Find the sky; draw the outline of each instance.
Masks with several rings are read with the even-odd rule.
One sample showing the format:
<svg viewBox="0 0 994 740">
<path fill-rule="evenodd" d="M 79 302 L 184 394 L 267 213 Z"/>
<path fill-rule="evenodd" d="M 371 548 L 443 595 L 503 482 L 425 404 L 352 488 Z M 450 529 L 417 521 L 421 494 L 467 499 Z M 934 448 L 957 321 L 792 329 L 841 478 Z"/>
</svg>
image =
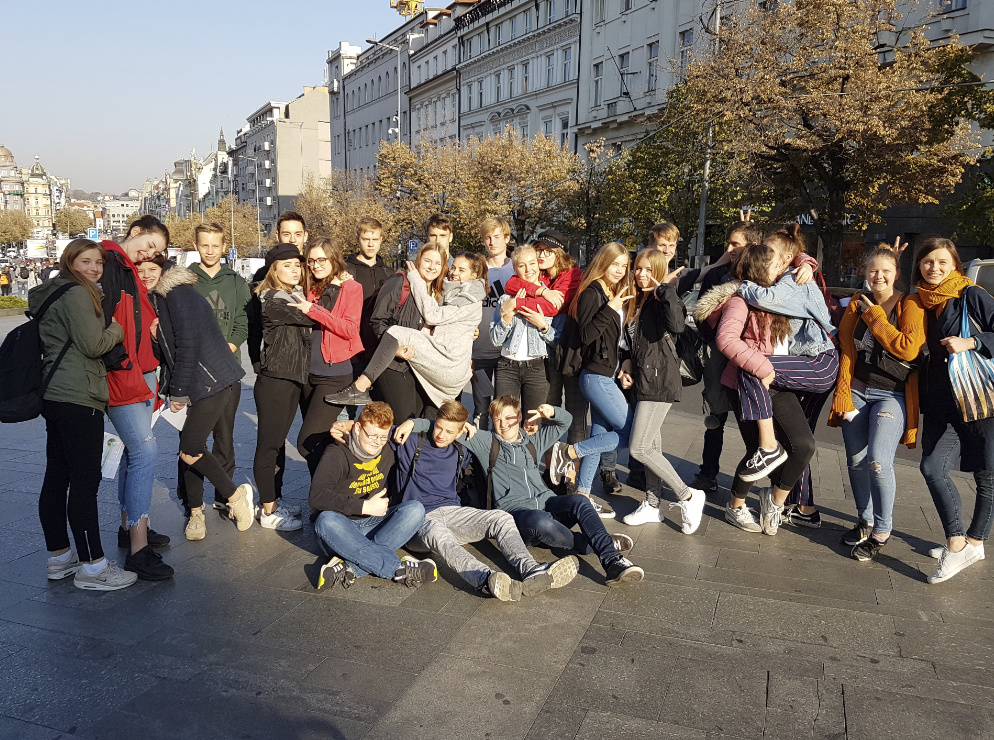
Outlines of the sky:
<svg viewBox="0 0 994 740">
<path fill-rule="evenodd" d="M 115 194 L 140 187 L 147 177 L 160 177 L 194 148 L 200 158 L 213 149 L 222 126 L 229 146 L 248 115 L 270 100 L 289 101 L 302 93 L 305 85 L 322 85 L 328 50 L 345 41 L 367 48 L 366 38 L 383 37 L 404 20 L 385 0 L 282 0 L 275 2 L 216 0 L 171 0 L 167 3 L 85 3 L 56 0 L 52 2 L 9 2 L 0 15 L 4 68 L 0 76 L 0 144 L 12 151 L 19 166 L 32 166 L 35 154 L 50 174 L 71 178 L 71 188 Z"/>
</svg>

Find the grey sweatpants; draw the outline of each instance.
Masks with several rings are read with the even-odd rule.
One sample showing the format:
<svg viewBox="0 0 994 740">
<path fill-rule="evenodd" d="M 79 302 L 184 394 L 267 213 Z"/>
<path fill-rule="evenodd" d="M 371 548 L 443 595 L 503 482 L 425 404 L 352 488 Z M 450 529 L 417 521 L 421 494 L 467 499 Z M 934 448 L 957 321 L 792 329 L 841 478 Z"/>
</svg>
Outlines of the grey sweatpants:
<svg viewBox="0 0 994 740">
<path fill-rule="evenodd" d="M 541 566 L 531 555 L 524 544 L 511 514 L 500 510 L 483 510 L 469 507 L 445 506 L 428 512 L 418 535 L 428 548 L 441 557 L 444 563 L 454 570 L 471 586 L 478 588 L 487 581 L 492 569 L 473 557 L 462 545 L 486 539 L 494 539 L 499 549 L 523 579 Z"/>
<path fill-rule="evenodd" d="M 629 454 L 645 465 L 647 474 L 647 488 L 646 501 L 655 506 L 659 506 L 659 481 L 665 482 L 680 499 L 686 498 L 687 487 L 668 460 L 662 455 L 662 425 L 672 404 L 664 402 L 639 401 L 636 408 L 630 440 Z"/>
</svg>

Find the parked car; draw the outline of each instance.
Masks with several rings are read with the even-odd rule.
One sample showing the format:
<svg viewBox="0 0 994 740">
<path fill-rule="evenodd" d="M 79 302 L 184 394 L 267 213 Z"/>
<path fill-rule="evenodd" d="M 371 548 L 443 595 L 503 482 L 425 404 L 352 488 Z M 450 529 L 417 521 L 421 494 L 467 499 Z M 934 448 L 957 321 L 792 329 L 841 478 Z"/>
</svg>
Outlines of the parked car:
<svg viewBox="0 0 994 740">
<path fill-rule="evenodd" d="M 976 259 L 967 263 L 965 272 L 967 277 L 993 295 L 994 295 L 994 259 Z"/>
</svg>

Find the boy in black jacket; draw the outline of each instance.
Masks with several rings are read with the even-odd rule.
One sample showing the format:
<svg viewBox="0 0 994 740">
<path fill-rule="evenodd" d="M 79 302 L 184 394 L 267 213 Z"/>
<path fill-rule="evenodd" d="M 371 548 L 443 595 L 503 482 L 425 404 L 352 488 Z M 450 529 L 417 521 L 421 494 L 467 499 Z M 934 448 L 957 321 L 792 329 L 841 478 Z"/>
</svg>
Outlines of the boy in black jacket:
<svg viewBox="0 0 994 740">
<path fill-rule="evenodd" d="M 373 401 L 365 406 L 345 443 L 332 443 L 325 450 L 313 478 L 309 499 L 310 508 L 320 512 L 315 522 L 315 531 L 323 548 L 334 556 L 322 567 L 318 587 L 340 583 L 347 589 L 357 578 L 370 573 L 412 587 L 438 579 L 435 561 L 396 556 L 395 550 L 408 542 L 424 523 L 424 506 L 418 501 L 407 501 L 391 507 L 387 498 L 387 480 L 396 457 L 387 443 L 393 420 L 393 412 L 387 404 Z"/>
</svg>

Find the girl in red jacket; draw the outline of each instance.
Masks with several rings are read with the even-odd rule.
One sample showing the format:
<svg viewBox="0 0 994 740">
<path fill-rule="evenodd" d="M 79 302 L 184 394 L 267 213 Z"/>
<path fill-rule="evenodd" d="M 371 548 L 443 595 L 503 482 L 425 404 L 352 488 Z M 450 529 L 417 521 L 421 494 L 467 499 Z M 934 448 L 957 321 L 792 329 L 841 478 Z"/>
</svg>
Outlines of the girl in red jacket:
<svg viewBox="0 0 994 740">
<path fill-rule="evenodd" d="M 363 293 L 362 286 L 350 276 L 340 250 L 327 238 L 312 239 L 307 251 L 307 265 L 311 278 L 306 302 L 292 304 L 319 325 L 312 330 L 309 378 L 309 387 L 303 401 L 305 412 L 297 443 L 298 451 L 306 459 L 312 478 L 325 446 L 331 441 L 329 430 L 344 407 L 323 402 L 324 396 L 346 389 L 354 381 L 351 358 L 363 351 L 360 333 Z"/>
</svg>

